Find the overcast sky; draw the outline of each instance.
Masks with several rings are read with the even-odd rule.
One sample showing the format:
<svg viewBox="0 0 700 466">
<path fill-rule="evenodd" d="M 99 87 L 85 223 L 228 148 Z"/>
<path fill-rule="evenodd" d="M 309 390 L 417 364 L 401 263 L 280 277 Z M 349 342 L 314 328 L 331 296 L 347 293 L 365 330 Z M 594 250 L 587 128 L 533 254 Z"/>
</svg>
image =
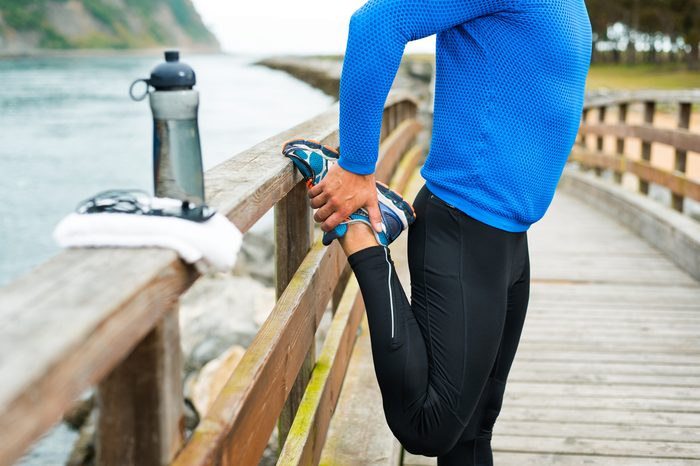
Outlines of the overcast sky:
<svg viewBox="0 0 700 466">
<path fill-rule="evenodd" d="M 344 51 L 347 38 L 349 19 L 353 12 L 364 4 L 365 0 L 193 0 L 206 25 L 216 34 L 224 50 L 235 53 L 270 54 L 307 54 L 340 53 Z M 434 48 L 434 37 L 411 43 L 407 48 L 407 52 L 432 52 Z"/>
</svg>

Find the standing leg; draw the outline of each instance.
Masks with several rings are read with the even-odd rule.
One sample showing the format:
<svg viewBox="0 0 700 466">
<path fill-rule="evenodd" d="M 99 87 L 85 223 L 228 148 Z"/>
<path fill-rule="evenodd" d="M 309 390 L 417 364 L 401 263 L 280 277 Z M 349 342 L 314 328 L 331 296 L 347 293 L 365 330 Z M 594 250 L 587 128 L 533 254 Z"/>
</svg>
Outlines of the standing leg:
<svg viewBox="0 0 700 466">
<path fill-rule="evenodd" d="M 464 431 L 460 440 L 449 453 L 438 458 L 438 466 L 493 466 L 491 445 L 490 445 L 493 426 L 501 409 L 507 379 L 519 342 L 526 314 L 529 297 L 530 269 L 526 234 L 515 245 L 514 270 L 517 274 L 514 282 L 508 290 L 508 306 L 503 334 L 497 356 L 488 381 L 473 415 Z"/>
</svg>

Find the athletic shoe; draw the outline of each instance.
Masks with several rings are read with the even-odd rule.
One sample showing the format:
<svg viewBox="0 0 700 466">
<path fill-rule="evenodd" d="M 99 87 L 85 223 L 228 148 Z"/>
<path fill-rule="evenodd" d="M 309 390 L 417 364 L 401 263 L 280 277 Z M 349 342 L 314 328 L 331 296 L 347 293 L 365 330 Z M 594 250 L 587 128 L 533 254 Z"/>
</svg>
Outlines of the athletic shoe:
<svg viewBox="0 0 700 466">
<path fill-rule="evenodd" d="M 291 159 L 304 178 L 308 187 L 312 187 L 320 182 L 328 172 L 329 167 L 339 159 L 339 153 L 333 149 L 318 142 L 313 140 L 303 139 L 294 139 L 285 143 L 282 150 L 283 155 Z"/>
<path fill-rule="evenodd" d="M 324 233 L 322 243 L 327 246 L 335 239 L 344 236 L 347 231 L 348 225 L 359 222 L 367 224 L 374 233 L 379 244 L 387 246 L 397 238 L 402 231 L 415 221 L 415 214 L 412 206 L 397 193 L 382 183 L 376 182 L 377 194 L 380 211 L 382 217 L 383 231 L 378 233 L 370 224 L 368 212 L 364 209 L 359 209 L 330 232 Z M 307 186 L 311 187 L 321 182 L 327 173 L 329 168 L 339 157 L 339 153 L 331 148 L 313 140 L 305 139 L 294 139 L 285 143 L 282 150 L 283 155 L 290 158 L 305 179 Z"/>
<path fill-rule="evenodd" d="M 355 223 L 364 223 L 372 230 L 379 244 L 386 247 L 396 239 L 400 234 L 404 230 L 415 221 L 415 213 L 410 203 L 406 201 L 397 193 L 382 183 L 377 182 L 377 191 L 378 203 L 382 220 L 382 231 L 378 232 L 373 228 L 370 221 L 368 212 L 363 208 L 359 209 L 346 220 L 337 226 L 334 230 L 324 233 L 322 241 L 325 246 L 329 245 L 332 241 L 345 235 L 348 229 L 348 225 Z"/>
</svg>

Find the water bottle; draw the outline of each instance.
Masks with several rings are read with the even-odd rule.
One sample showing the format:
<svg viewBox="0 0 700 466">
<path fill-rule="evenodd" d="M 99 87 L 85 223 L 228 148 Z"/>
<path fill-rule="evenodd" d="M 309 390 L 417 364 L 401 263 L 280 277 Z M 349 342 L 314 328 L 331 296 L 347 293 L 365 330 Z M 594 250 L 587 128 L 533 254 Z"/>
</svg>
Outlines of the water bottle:
<svg viewBox="0 0 700 466">
<path fill-rule="evenodd" d="M 194 70 L 188 65 L 179 61 L 179 51 L 165 51 L 165 62 L 160 64 L 153 69 L 149 79 L 139 79 L 133 82 L 130 89 L 130 95 L 135 100 L 143 100 L 148 94 L 153 117 L 153 178 L 155 195 L 159 197 L 169 197 L 200 204 L 204 202 L 204 183 L 200 141 L 197 116 L 200 95 L 193 88 L 196 82 Z M 134 95 L 134 86 L 140 82 L 146 83 L 146 92 L 139 96 Z"/>
</svg>

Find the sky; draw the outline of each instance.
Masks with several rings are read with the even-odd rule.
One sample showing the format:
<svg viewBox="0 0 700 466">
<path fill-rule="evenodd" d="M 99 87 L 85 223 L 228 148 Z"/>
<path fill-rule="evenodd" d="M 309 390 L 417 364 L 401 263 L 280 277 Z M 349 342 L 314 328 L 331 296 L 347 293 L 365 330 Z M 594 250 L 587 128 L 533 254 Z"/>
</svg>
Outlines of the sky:
<svg viewBox="0 0 700 466">
<path fill-rule="evenodd" d="M 216 35 L 225 51 L 233 53 L 270 55 L 279 54 L 338 54 L 344 52 L 348 31 L 348 24 L 351 14 L 364 4 L 365 0 L 192 0 L 204 22 Z M 433 37 L 409 43 L 406 52 L 433 52 L 435 42 Z"/>
</svg>

